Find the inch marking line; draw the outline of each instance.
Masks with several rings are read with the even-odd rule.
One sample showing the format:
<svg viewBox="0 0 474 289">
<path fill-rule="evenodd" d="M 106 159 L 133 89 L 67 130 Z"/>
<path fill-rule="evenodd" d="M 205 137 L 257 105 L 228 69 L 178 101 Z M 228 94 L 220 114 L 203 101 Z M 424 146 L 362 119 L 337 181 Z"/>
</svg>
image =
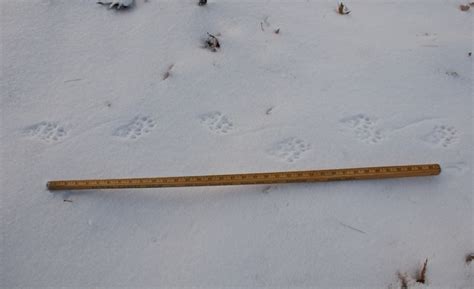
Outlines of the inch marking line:
<svg viewBox="0 0 474 289">
<path fill-rule="evenodd" d="M 319 170 L 276 172 L 232 174 L 218 175 L 186 176 L 172 177 L 141 178 L 111 179 L 71 180 L 59 180 L 46 182 L 48 190 L 81 190 L 104 189 L 147 188 L 181 187 L 200 186 L 252 185 L 261 184 L 295 183 L 312 182 L 342 181 L 351 180 L 359 180 L 414 177 L 429 176 L 440 175 L 441 169 L 440 164 L 420 164 L 418 165 L 407 165 L 374 167 L 352 168 Z"/>
</svg>

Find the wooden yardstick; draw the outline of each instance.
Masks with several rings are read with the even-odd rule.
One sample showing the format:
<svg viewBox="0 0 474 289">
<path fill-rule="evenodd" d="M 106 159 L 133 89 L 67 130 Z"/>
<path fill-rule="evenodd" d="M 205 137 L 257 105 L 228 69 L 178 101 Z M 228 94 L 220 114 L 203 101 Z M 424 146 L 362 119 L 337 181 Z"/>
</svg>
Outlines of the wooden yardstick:
<svg viewBox="0 0 474 289">
<path fill-rule="evenodd" d="M 144 178 L 110 179 L 66 180 L 49 181 L 46 187 L 50 190 L 81 190 L 104 189 L 147 188 L 181 187 L 202 186 L 248 185 L 263 184 L 296 183 L 359 180 L 413 177 L 430 176 L 439 175 L 441 171 L 440 164 L 418 164 L 416 165 L 409 165 L 351 168 L 278 172 L 254 173 L 190 176 L 166 177 Z"/>
</svg>

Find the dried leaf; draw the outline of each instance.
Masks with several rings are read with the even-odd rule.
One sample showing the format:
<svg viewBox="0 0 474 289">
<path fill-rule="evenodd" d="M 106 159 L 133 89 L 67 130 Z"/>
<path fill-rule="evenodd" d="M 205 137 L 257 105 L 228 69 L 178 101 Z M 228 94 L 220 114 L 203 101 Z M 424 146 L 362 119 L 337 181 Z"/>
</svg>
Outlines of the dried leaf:
<svg viewBox="0 0 474 289">
<path fill-rule="evenodd" d="M 339 4 L 338 9 L 338 13 L 342 15 L 346 15 L 350 13 L 350 11 L 342 2 L 340 3 Z"/>
<path fill-rule="evenodd" d="M 416 282 L 420 283 L 425 284 L 426 280 L 426 275 L 427 265 L 428 259 L 426 259 L 418 275 Z"/>
<path fill-rule="evenodd" d="M 461 5 L 459 6 L 461 11 L 468 11 L 470 8 L 470 6 L 468 5 Z"/>
<path fill-rule="evenodd" d="M 215 52 L 220 48 L 220 44 L 216 36 L 213 35 L 209 33 L 207 33 L 208 35 L 208 37 L 206 41 L 205 40 L 206 47 L 210 49 L 211 51 Z"/>
<path fill-rule="evenodd" d="M 470 262 L 474 261 L 474 253 L 470 253 L 472 254 L 468 254 L 466 257 L 466 263 L 472 263 Z"/>
</svg>

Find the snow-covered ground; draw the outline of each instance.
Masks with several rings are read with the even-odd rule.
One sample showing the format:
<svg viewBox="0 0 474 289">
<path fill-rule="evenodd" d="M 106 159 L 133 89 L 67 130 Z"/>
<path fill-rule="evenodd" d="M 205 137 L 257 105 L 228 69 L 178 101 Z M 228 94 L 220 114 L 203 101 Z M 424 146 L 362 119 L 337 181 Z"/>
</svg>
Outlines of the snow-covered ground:
<svg viewBox="0 0 474 289">
<path fill-rule="evenodd" d="M 137 0 L 133 9 L 117 11 L 86 0 L 1 0 L 1 284 L 1 288 L 137 288 L 141 287 L 266 288 L 403 288 L 397 273 L 408 276 L 408 288 L 473 288 L 474 264 L 465 262 L 465 255 L 474 251 L 472 160 L 473 138 L 472 67 L 473 7 L 465 13 L 458 8 L 462 1 L 438 0 L 349 0 L 350 15 L 336 14 L 337 1 L 259 1 L 215 0 L 200 8 L 196 1 Z M 440 162 L 443 172 L 436 177 L 353 182 L 259 186 L 91 191 L 50 193 L 44 185 L 51 179 L 160 176 L 331 168 Z M 216 53 L 202 47 L 208 32 L 218 37 L 221 47 Z M 424 260 L 428 259 L 425 285 L 414 281 Z"/>
</svg>

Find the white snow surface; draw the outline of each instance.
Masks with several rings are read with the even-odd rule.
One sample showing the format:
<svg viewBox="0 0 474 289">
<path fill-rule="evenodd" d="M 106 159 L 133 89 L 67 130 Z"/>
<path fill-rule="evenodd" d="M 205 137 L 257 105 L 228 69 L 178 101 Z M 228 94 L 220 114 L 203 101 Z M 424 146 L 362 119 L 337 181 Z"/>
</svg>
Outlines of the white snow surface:
<svg viewBox="0 0 474 289">
<path fill-rule="evenodd" d="M 408 275 L 408 288 L 473 288 L 474 264 L 465 263 L 465 255 L 474 251 L 472 162 L 473 136 L 472 72 L 473 10 L 463 12 L 458 8 L 464 1 L 346 0 L 350 15 L 336 14 L 337 1 L 244 1 L 216 0 L 200 7 L 196 1 L 137 0 L 132 8 L 117 11 L 86 0 L 1 0 L 1 277 L 0 288 L 303 288 L 402 288 L 396 272 Z M 437 177 L 332 183 L 155 189 L 49 192 L 45 185 L 48 180 L 63 179 L 141 177 L 313 169 L 405 164 L 414 163 L 440 163 L 444 171 Z M 215 53 L 203 47 L 208 32 L 218 37 L 221 47 Z M 428 259 L 426 285 L 413 281 L 424 260 Z"/>
</svg>

